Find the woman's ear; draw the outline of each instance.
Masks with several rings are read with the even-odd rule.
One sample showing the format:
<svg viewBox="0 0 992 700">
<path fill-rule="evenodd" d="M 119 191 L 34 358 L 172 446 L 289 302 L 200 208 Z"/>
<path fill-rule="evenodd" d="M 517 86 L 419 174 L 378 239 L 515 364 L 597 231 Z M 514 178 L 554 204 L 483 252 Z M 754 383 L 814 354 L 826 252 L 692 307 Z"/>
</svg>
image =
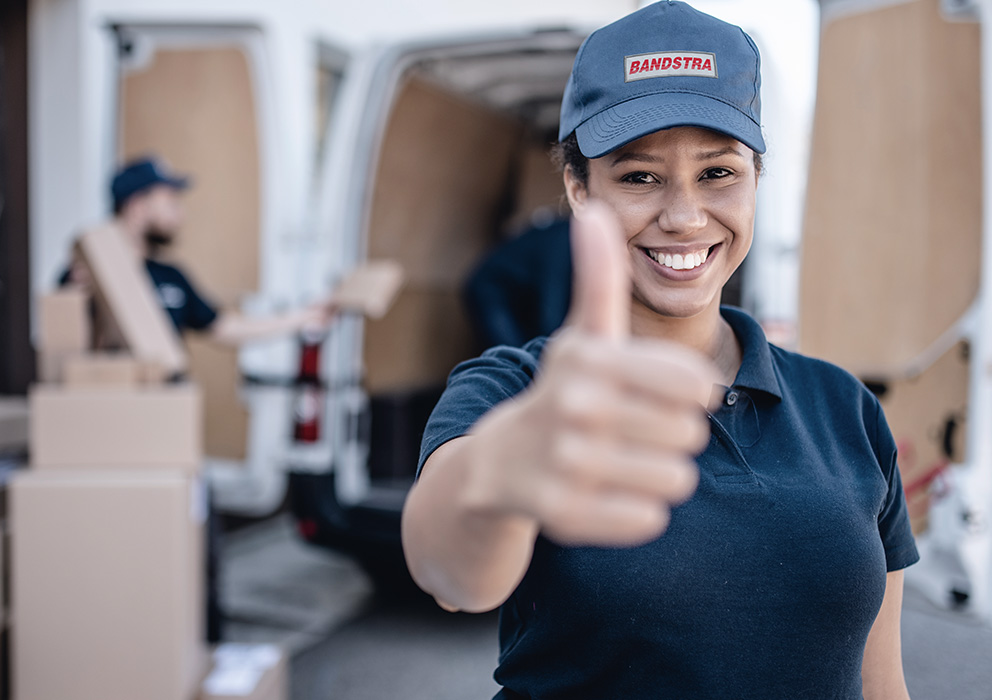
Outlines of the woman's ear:
<svg viewBox="0 0 992 700">
<path fill-rule="evenodd" d="M 570 166 L 565 166 L 563 174 L 563 179 L 565 188 L 565 192 L 571 209 L 574 213 L 578 213 L 585 205 L 588 199 L 588 193 L 586 184 L 580 181 L 574 174 Z"/>
</svg>

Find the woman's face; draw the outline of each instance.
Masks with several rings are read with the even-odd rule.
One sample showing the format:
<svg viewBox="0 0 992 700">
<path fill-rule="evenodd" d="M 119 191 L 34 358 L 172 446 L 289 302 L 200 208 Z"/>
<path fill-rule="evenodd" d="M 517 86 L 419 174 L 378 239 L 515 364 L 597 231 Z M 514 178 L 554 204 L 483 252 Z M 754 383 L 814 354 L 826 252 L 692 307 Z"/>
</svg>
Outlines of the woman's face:
<svg viewBox="0 0 992 700">
<path fill-rule="evenodd" d="M 687 318 L 719 305 L 722 288 L 747 254 L 752 241 L 757 179 L 751 149 L 731 137 L 701 128 L 679 127 L 652 133 L 602 157 L 590 160 L 588 186 L 584 187 L 566 172 L 566 190 L 573 209 L 578 211 L 588 198 L 596 198 L 614 209 L 625 235 L 631 263 L 635 317 L 645 311 L 669 317 Z"/>
</svg>

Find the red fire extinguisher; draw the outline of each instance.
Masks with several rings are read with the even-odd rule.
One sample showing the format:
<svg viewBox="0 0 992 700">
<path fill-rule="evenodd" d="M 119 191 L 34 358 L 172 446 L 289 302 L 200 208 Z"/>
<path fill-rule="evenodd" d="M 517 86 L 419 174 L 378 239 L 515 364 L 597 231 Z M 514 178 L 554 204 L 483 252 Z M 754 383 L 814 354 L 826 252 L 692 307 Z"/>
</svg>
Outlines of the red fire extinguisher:
<svg viewBox="0 0 992 700">
<path fill-rule="evenodd" d="M 323 331 L 304 330 L 300 335 L 300 344 L 301 350 L 299 371 L 295 383 L 297 392 L 294 409 L 294 440 L 298 442 L 313 443 L 319 441 L 324 391 L 319 372 L 321 348 L 326 335 Z"/>
</svg>

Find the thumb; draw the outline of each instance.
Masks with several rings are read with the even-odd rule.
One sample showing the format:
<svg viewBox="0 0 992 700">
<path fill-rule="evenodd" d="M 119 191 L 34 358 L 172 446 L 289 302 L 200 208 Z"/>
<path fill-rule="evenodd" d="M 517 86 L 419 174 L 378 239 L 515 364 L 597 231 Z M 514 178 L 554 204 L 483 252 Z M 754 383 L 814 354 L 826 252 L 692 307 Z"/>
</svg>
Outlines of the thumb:
<svg viewBox="0 0 992 700">
<path fill-rule="evenodd" d="M 620 225 L 612 211 L 604 204 L 590 200 L 572 220 L 571 239 L 574 270 L 572 304 L 569 315 L 569 324 L 587 333 L 610 339 L 619 340 L 629 335 L 630 325 L 631 284 L 628 258 Z"/>
</svg>

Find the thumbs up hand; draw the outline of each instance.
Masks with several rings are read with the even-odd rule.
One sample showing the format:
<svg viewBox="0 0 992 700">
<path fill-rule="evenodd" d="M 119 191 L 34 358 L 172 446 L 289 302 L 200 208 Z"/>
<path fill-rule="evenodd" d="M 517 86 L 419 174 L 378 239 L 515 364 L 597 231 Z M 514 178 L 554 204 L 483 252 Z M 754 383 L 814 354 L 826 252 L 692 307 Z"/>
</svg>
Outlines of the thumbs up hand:
<svg viewBox="0 0 992 700">
<path fill-rule="evenodd" d="M 481 448 L 471 481 L 478 502 L 531 518 L 545 535 L 563 544 L 615 546 L 639 544 L 655 538 L 667 529 L 670 507 L 687 499 L 695 490 L 699 475 L 693 458 L 708 442 L 709 426 L 703 409 L 719 376 L 708 360 L 694 351 L 674 343 L 630 337 L 631 288 L 628 255 L 618 223 L 607 207 L 591 201 L 573 224 L 574 302 L 564 329 L 548 342 L 542 361 L 542 371 L 530 388 L 514 401 L 503 403 L 482 419 L 473 431 Z"/>
</svg>

